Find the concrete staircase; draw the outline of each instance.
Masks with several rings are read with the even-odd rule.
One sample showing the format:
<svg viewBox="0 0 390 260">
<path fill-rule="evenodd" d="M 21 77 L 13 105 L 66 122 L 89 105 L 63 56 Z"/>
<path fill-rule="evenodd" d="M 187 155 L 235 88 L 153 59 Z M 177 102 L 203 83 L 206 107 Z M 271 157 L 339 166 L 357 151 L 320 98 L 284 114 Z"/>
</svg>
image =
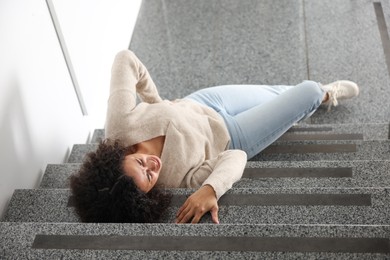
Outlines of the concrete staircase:
<svg viewBox="0 0 390 260">
<path fill-rule="evenodd" d="M 105 130 L 96 130 L 90 144 L 75 144 L 67 164 L 48 164 L 39 189 L 16 190 L 0 226 L 0 259 L 275 259 L 390 259 L 390 130 L 390 79 L 386 55 L 390 55 L 385 46 L 390 46 L 383 35 L 387 33 L 386 20 L 390 15 L 390 3 L 386 1 L 356 0 L 299 1 L 285 0 L 195 0 L 160 1 L 144 0 L 130 46 L 146 65 L 159 88 L 161 97 L 174 99 L 206 86 L 225 84 L 295 84 L 305 79 L 313 79 L 324 83 L 337 79 L 350 79 L 359 83 L 362 89 L 358 99 L 345 103 L 329 112 L 321 108 L 307 121 L 294 127 L 280 139 L 249 162 L 242 178 L 220 201 L 220 225 L 212 224 L 208 214 L 196 225 L 173 225 L 175 212 L 192 190 L 188 189 L 173 189 L 174 199 L 162 222 L 153 224 L 134 224 L 80 223 L 74 212 L 67 181 L 68 176 L 78 170 L 84 154 L 95 149 Z"/>
<path fill-rule="evenodd" d="M 366 143 L 374 142 L 371 149 L 381 149 L 383 155 L 390 154 L 389 127 L 383 123 L 370 126 L 384 133 L 377 136 L 377 140 L 368 140 L 363 131 L 351 131 L 347 125 L 328 126 L 322 125 L 312 126 L 300 125 L 292 129 L 273 145 L 275 148 L 301 146 L 303 141 L 294 140 L 310 138 L 315 134 L 319 140 L 310 141 L 313 146 L 332 145 L 341 143 L 356 144 L 356 150 L 351 155 L 344 151 L 302 152 L 312 157 L 310 161 L 303 160 L 301 152 L 269 154 L 278 158 L 292 157 L 298 160 L 267 160 L 268 152 L 265 158 L 248 162 L 243 178 L 220 200 L 220 225 L 212 224 L 210 216 L 206 215 L 198 225 L 177 225 L 173 223 L 177 209 L 193 189 L 172 189 L 174 196 L 171 207 L 164 216 L 162 223 L 150 224 L 80 224 L 72 206 L 72 198 L 66 181 L 70 174 L 76 171 L 84 154 L 95 147 L 95 143 L 74 146 L 69 163 L 48 165 L 39 189 L 15 191 L 1 226 L 3 256 L 8 259 L 21 258 L 142 258 L 219 258 L 223 259 L 248 258 L 276 258 L 281 259 L 302 258 L 325 259 L 333 258 L 348 259 L 364 258 L 382 259 L 390 256 L 390 193 L 390 161 L 380 157 L 368 159 L 358 157 L 360 149 L 366 149 Z M 93 140 L 98 141 L 103 131 L 96 130 Z M 355 140 L 339 140 L 351 136 L 360 137 Z M 323 155 L 334 160 L 324 160 L 314 155 Z M 355 130 L 369 129 L 370 125 L 365 125 Z M 318 128 L 330 130 L 319 134 Z"/>
</svg>

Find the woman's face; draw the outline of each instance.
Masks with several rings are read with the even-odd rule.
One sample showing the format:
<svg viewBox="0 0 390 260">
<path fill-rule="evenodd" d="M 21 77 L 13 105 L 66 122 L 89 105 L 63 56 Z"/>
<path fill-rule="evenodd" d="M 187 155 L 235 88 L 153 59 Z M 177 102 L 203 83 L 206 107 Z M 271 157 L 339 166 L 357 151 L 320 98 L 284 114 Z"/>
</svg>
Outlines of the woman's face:
<svg viewBox="0 0 390 260">
<path fill-rule="evenodd" d="M 156 183 L 159 176 L 160 170 L 161 172 L 162 163 L 159 157 L 152 155 L 145 154 L 139 153 L 135 153 L 126 156 L 124 162 L 123 167 L 126 175 L 132 178 L 139 189 L 146 193 L 152 189 Z"/>
</svg>

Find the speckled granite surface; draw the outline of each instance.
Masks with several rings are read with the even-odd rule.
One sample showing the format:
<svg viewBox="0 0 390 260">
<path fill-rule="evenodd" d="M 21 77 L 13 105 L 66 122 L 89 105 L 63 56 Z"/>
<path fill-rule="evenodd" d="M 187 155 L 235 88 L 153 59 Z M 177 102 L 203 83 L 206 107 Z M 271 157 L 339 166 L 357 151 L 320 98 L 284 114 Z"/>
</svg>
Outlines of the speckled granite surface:
<svg viewBox="0 0 390 260">
<path fill-rule="evenodd" d="M 355 141 L 303 141 L 279 142 L 267 148 L 262 152 L 253 158 L 252 161 L 302 161 L 325 160 L 390 160 L 390 141 L 383 140 L 363 141 L 353 140 Z M 283 145 L 289 147 L 307 145 L 317 145 L 315 144 L 324 145 L 350 145 L 348 144 L 356 145 L 356 152 L 346 152 L 324 153 L 303 153 L 287 154 L 279 153 L 270 153 L 271 149 L 275 146 L 279 147 Z M 97 148 L 97 144 L 78 144 L 74 145 L 68 160 L 69 163 L 80 163 L 87 152 L 93 151 Z"/>
<path fill-rule="evenodd" d="M 338 79 L 349 79 L 358 83 L 361 91 L 357 99 L 345 102 L 339 107 L 328 113 L 323 110 L 318 111 L 312 118 L 312 123 L 335 123 L 356 122 L 360 123 L 381 122 L 390 122 L 390 104 L 388 100 L 390 96 L 390 82 L 386 64 L 373 3 L 374 1 L 367 0 L 357 1 L 349 1 L 337 0 L 325 1 L 305 0 L 305 6 L 308 54 L 308 67 L 311 79 L 325 83 Z M 389 9 L 384 9 L 385 13 L 389 14 Z M 375 1 L 385 3 L 386 1 Z"/>
<path fill-rule="evenodd" d="M 59 224 L 53 223 L 0 223 L 0 258 L 5 259 L 163 259 L 273 259 L 384 259 L 389 256 L 384 253 L 376 253 L 364 254 L 360 253 L 298 252 L 252 252 L 230 251 L 185 251 L 181 250 L 169 251 L 151 251 L 137 250 L 133 251 L 123 250 L 99 250 L 55 249 L 47 250 L 31 248 L 36 234 L 53 235 L 79 235 L 83 236 L 90 235 L 133 236 L 194 236 L 203 237 L 208 236 L 231 237 L 235 236 L 240 237 L 317 237 L 331 238 L 344 237 L 367 238 L 389 238 L 390 230 L 388 226 L 347 226 L 337 225 L 333 226 L 311 225 L 227 225 L 223 224 L 217 225 L 202 224 L 196 225 L 154 224 L 69 224 L 63 223 Z"/>
<path fill-rule="evenodd" d="M 69 176 L 72 174 L 77 172 L 80 167 L 80 163 L 67 163 L 65 164 L 48 164 L 45 170 L 44 175 L 42 178 L 39 188 L 68 188 L 69 186 Z"/>
<path fill-rule="evenodd" d="M 264 168 L 347 168 L 352 167 L 352 177 L 338 178 L 278 178 L 276 175 L 275 178 L 268 178 L 254 179 L 244 178 L 234 185 L 235 188 L 251 188 L 286 187 L 305 187 L 309 188 L 320 187 L 333 187 L 342 188 L 365 187 L 390 187 L 390 161 L 316 161 L 310 162 L 306 161 L 298 162 L 293 161 L 289 162 L 281 161 L 272 161 L 268 162 L 248 162 L 247 167 Z"/>
<path fill-rule="evenodd" d="M 221 197 L 219 214 L 221 223 L 228 223 L 243 224 L 247 223 L 260 224 L 373 224 L 390 225 L 389 212 L 390 195 L 387 188 L 351 188 L 347 189 L 325 188 L 285 188 L 232 189 L 227 192 L 228 198 Z M 68 198 L 70 194 L 68 190 L 47 190 L 16 190 L 11 200 L 9 208 L 4 217 L 4 221 L 23 222 L 78 222 L 72 208 L 68 206 Z M 333 201 L 328 204 L 323 204 L 322 200 L 314 198 L 319 194 L 342 194 L 349 198 L 342 199 L 346 204 Z M 185 198 L 181 198 L 173 204 L 163 218 L 165 222 L 170 223 L 174 221 L 177 210 L 184 202 Z M 287 194 L 291 196 L 295 194 L 308 195 L 299 198 L 293 202 L 289 202 L 289 196 L 280 198 L 276 194 Z M 173 194 L 186 196 L 194 192 L 187 189 L 173 189 Z M 210 216 L 206 216 L 202 221 L 207 223 L 211 222 Z M 367 194 L 371 202 L 365 205 L 367 197 L 361 194 Z M 253 194 L 255 201 L 248 201 L 243 204 L 244 200 L 250 199 Z M 355 198 L 350 198 L 351 193 Z M 306 204 L 313 199 L 315 200 Z"/>
<path fill-rule="evenodd" d="M 283 144 L 285 149 L 299 147 L 305 150 L 305 146 L 328 145 L 339 145 L 356 145 L 356 152 L 337 152 L 323 153 L 319 152 L 313 153 L 303 153 L 299 152 L 289 153 L 281 153 L 271 152 L 275 148 L 280 148 L 282 145 L 279 141 L 278 144 L 269 146 L 259 154 L 250 160 L 253 161 L 303 161 L 326 160 L 390 160 L 390 141 L 386 141 L 380 140 L 382 141 L 307 141 L 287 142 Z"/>
<path fill-rule="evenodd" d="M 345 102 L 327 114 L 323 108 L 311 118 L 313 123 L 388 123 L 390 119 L 390 105 L 387 101 L 390 97 L 390 84 L 372 0 L 349 1 L 341 0 L 319 1 L 312 0 L 298 1 L 251 0 L 239 3 L 233 0 L 210 1 L 206 0 L 195 1 L 181 0 L 179 1 L 144 1 L 140 13 L 130 46 L 145 63 L 160 90 L 162 97 L 172 99 L 184 96 L 200 88 L 222 84 L 296 84 L 306 79 L 311 79 L 325 84 L 340 79 L 349 79 L 357 82 L 361 88 L 361 94 L 357 100 Z M 390 11 L 384 3 L 384 10 L 388 16 Z"/>
<path fill-rule="evenodd" d="M 389 237 L 389 163 L 390 157 L 389 141 L 382 141 L 389 138 L 390 106 L 390 83 L 372 0 L 329 0 L 325 1 L 309 0 L 298 1 L 284 0 L 173 0 L 162 1 L 144 0 L 130 46 L 147 66 L 163 98 L 172 99 L 179 98 L 201 88 L 221 84 L 296 84 L 307 78 L 325 83 L 339 79 L 355 80 L 361 87 L 361 94 L 356 100 L 344 102 L 327 114 L 322 107 L 306 122 L 309 126 L 335 125 L 334 133 L 362 133 L 366 141 L 308 142 L 277 142 L 277 146 L 287 145 L 336 144 L 358 144 L 357 153 L 317 154 L 260 154 L 255 161 L 248 162 L 248 167 L 352 167 L 354 175 L 350 178 L 284 178 L 242 179 L 227 195 L 254 194 L 259 197 L 271 194 L 344 194 L 349 195 L 370 194 L 372 206 L 322 206 L 318 205 L 298 206 L 231 206 L 221 205 L 220 214 L 221 225 L 210 225 L 210 217 L 206 216 L 200 225 L 172 225 L 177 206 L 172 207 L 165 217 L 164 224 L 145 225 L 115 224 L 46 223 L 42 222 L 78 222 L 73 209 L 67 206 L 69 191 L 64 189 L 16 190 L 6 217 L 9 221 L 25 221 L 31 223 L 15 222 L 0 222 L 0 259 L 131 259 L 135 258 L 186 259 L 388 259 L 389 255 L 381 254 L 286 252 L 152 251 L 102 250 L 46 250 L 30 248 L 35 234 L 124 235 L 190 236 L 319 237 Z M 51 188 L 56 181 L 64 182 L 61 187 L 66 187 L 66 177 L 77 169 L 78 164 L 68 164 L 63 166 L 51 165 L 42 183 L 42 188 Z M 94 149 L 95 145 L 76 145 L 68 162 L 80 162 L 85 153 Z M 390 3 L 386 1 L 377 1 L 382 3 L 386 21 L 390 21 Z M 176 190 L 176 194 L 188 194 L 191 190 Z"/>
<path fill-rule="evenodd" d="M 379 161 L 374 161 L 293 161 L 289 162 L 283 161 L 270 161 L 266 162 L 256 161 L 247 162 L 247 168 L 259 168 L 259 172 L 263 168 L 280 168 L 284 169 L 307 168 L 325 168 L 329 169 L 334 168 L 352 168 L 352 177 L 333 178 L 297 177 L 286 177 L 280 178 L 276 172 L 274 177 L 260 178 L 243 178 L 233 186 L 237 188 L 247 188 L 298 187 L 335 187 L 339 188 L 360 187 L 390 187 L 390 161 Z M 81 164 L 55 164 L 48 165 L 39 188 L 54 189 L 59 189 L 68 188 L 68 177 L 79 168 Z"/>
<path fill-rule="evenodd" d="M 67 207 L 70 194 L 69 190 L 63 189 L 27 189 L 23 190 L 15 190 L 2 221 L 50 222 L 79 222 L 79 221 L 72 207 Z"/>
<path fill-rule="evenodd" d="M 84 157 L 87 153 L 95 151 L 97 148 L 97 144 L 77 144 L 73 145 L 73 146 L 67 162 L 70 163 L 78 163 L 82 162 Z"/>
<path fill-rule="evenodd" d="M 338 125 L 326 124 L 300 124 L 295 127 L 294 126 L 290 132 L 286 133 L 286 135 L 311 134 L 315 133 L 324 135 L 331 134 L 346 134 L 344 133 L 353 134 L 363 134 L 363 140 L 385 140 L 389 138 L 389 124 L 342 124 Z M 97 143 L 104 139 L 104 129 L 96 129 L 93 134 L 91 141 L 91 143 Z M 303 130 L 307 129 L 307 131 Z"/>
<path fill-rule="evenodd" d="M 277 2 L 270 0 L 257 1 L 253 0 L 238 2 L 233 0 L 213 1 L 204 0 L 196 1 L 180 0 L 178 1 L 144 1 L 140 11 L 137 25 L 134 31 L 130 48 L 136 53 L 149 69 L 152 76 L 160 90 L 161 96 L 168 99 L 180 98 L 198 89 L 214 85 L 229 84 L 278 84 L 282 83 L 295 84 L 307 78 L 304 33 L 303 10 L 302 2 L 283 0 Z"/>
</svg>

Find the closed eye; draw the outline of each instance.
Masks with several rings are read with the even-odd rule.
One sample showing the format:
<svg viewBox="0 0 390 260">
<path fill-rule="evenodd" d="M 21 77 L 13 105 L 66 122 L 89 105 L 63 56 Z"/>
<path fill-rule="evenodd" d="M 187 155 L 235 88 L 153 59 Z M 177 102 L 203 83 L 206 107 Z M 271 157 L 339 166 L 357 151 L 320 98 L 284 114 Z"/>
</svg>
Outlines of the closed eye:
<svg viewBox="0 0 390 260">
<path fill-rule="evenodd" d="M 137 161 L 139 165 L 143 166 L 143 161 L 139 159 L 136 159 L 136 161 Z"/>
</svg>

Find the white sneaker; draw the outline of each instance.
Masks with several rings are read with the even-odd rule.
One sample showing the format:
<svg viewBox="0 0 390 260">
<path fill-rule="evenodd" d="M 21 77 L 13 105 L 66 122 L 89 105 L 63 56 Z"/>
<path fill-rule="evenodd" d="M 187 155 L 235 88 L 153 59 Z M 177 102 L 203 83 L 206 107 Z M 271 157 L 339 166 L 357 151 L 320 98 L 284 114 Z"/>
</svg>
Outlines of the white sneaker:
<svg viewBox="0 0 390 260">
<path fill-rule="evenodd" d="M 348 99 L 358 96 L 359 92 L 359 88 L 356 83 L 346 80 L 340 80 L 342 81 L 338 81 L 322 86 L 323 90 L 327 92 L 328 96 L 328 100 L 322 104 L 328 106 L 328 112 L 332 106 L 337 106 L 339 100 Z"/>
</svg>

